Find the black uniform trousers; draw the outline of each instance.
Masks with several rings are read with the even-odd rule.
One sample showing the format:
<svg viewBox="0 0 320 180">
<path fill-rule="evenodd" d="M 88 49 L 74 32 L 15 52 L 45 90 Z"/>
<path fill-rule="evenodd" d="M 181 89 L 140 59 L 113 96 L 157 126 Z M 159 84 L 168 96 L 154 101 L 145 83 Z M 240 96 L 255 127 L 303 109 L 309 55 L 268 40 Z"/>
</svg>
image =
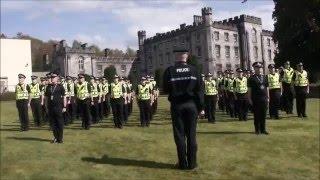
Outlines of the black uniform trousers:
<svg viewBox="0 0 320 180">
<path fill-rule="evenodd" d="M 141 126 L 149 126 L 151 118 L 150 110 L 151 108 L 150 104 L 150 100 L 139 100 L 138 103 L 139 108 L 140 112 L 140 120 Z"/>
<path fill-rule="evenodd" d="M 54 137 L 58 142 L 62 142 L 63 138 L 63 132 L 64 122 L 62 110 L 62 107 L 57 106 L 55 107 L 50 107 L 50 106 L 48 107 L 49 113 L 49 117 L 52 125 L 52 129 Z"/>
<path fill-rule="evenodd" d="M 21 126 L 21 130 L 28 130 L 29 128 L 29 124 L 28 107 L 28 101 L 27 99 L 23 99 L 21 100 L 16 100 L 16 106 L 18 110 L 19 119 Z"/>
<path fill-rule="evenodd" d="M 105 101 L 103 103 L 103 115 L 107 118 L 109 116 L 110 112 L 110 98 L 108 94 L 105 96 Z"/>
<path fill-rule="evenodd" d="M 218 94 L 219 96 L 218 104 L 219 110 L 224 111 L 225 110 L 224 97 L 222 90 L 221 92 L 220 90 Z"/>
<path fill-rule="evenodd" d="M 151 115 L 151 119 L 153 119 L 154 114 L 156 113 L 157 109 L 158 102 L 157 99 L 155 99 L 151 107 L 151 113 L 152 111 Z"/>
<path fill-rule="evenodd" d="M 128 104 L 123 104 L 123 120 L 126 124 L 127 123 L 129 114 L 129 104 L 127 103 Z"/>
<path fill-rule="evenodd" d="M 207 113 L 208 122 L 215 122 L 215 116 L 217 100 L 217 95 L 205 95 L 204 97 L 206 112 L 207 110 L 206 114 Z"/>
<path fill-rule="evenodd" d="M 47 123 L 49 121 L 48 118 L 48 112 L 46 110 L 46 106 L 45 105 L 41 105 L 41 120 L 42 122 Z"/>
<path fill-rule="evenodd" d="M 76 98 L 76 102 L 75 100 L 76 104 L 76 119 L 79 119 L 81 116 L 82 115 L 81 108 L 80 103 L 81 105 L 80 101 L 82 100 Z"/>
<path fill-rule="evenodd" d="M 234 93 L 229 91 L 227 93 L 228 99 L 227 97 L 228 101 L 228 105 L 227 103 L 228 109 L 228 111 L 230 115 L 230 117 L 234 118 L 236 116 L 235 107 L 235 102 Z"/>
<path fill-rule="evenodd" d="M 257 133 L 261 133 L 266 132 L 266 114 L 268 103 L 266 99 L 255 99 L 257 100 L 253 100 L 253 107 L 252 105 L 253 111 L 254 120 L 255 132 Z"/>
<path fill-rule="evenodd" d="M 198 111 L 195 102 L 192 100 L 180 103 L 171 102 L 171 113 L 173 129 L 174 137 L 176 145 L 180 168 L 189 168 L 193 169 L 197 165 L 196 161 L 197 151 L 196 132 Z"/>
<path fill-rule="evenodd" d="M 76 100 L 74 96 L 71 96 L 69 100 L 70 100 L 70 104 L 67 105 L 67 111 L 69 115 L 70 119 L 70 123 L 73 123 L 73 121 L 77 115 L 77 111 L 76 113 L 77 109 L 76 104 Z"/>
<path fill-rule="evenodd" d="M 122 128 L 123 124 L 123 108 L 124 100 L 121 96 L 121 98 L 112 98 L 110 99 L 113 116 L 113 119 L 115 127 L 120 128 Z"/>
<path fill-rule="evenodd" d="M 281 91 L 278 87 L 277 89 L 269 89 L 269 95 L 270 99 L 269 106 L 269 114 L 271 118 L 275 118 L 278 119 L 279 117 L 280 101 Z"/>
<path fill-rule="evenodd" d="M 82 127 L 85 129 L 89 129 L 92 121 L 91 116 L 90 107 L 91 103 L 90 105 L 90 100 L 88 99 L 80 100 L 79 98 L 78 101 L 79 110 L 82 114 L 80 115 L 82 119 Z"/>
<path fill-rule="evenodd" d="M 283 82 L 282 84 L 283 90 L 283 94 L 285 110 L 287 114 L 292 114 L 293 108 L 293 101 L 294 97 L 293 93 L 293 89 L 291 85 L 292 84 L 290 84 Z"/>
<path fill-rule="evenodd" d="M 100 119 L 99 116 L 99 104 L 98 102 L 99 98 L 97 97 L 93 97 L 93 105 L 92 103 L 90 107 L 92 119 L 93 124 L 94 123 L 98 123 Z"/>
<path fill-rule="evenodd" d="M 236 93 L 237 99 L 237 105 L 236 105 L 238 109 L 238 117 L 239 121 L 245 121 L 247 120 L 248 108 L 248 103 L 249 105 L 248 100 L 247 93 Z"/>
<path fill-rule="evenodd" d="M 34 120 L 35 127 L 36 126 L 38 126 L 38 128 L 41 124 L 42 123 L 41 120 L 42 115 L 41 114 L 41 105 L 40 98 L 32 98 L 30 104 Z"/>
<path fill-rule="evenodd" d="M 131 98 L 129 105 L 128 111 L 129 117 L 132 113 L 133 105 L 133 99 Z"/>
<path fill-rule="evenodd" d="M 306 116 L 306 104 L 307 92 L 307 88 L 306 86 L 304 87 L 295 86 L 296 98 L 296 105 L 297 113 L 299 117 L 304 116 Z"/>
<path fill-rule="evenodd" d="M 99 104 L 98 102 L 98 116 L 100 120 L 101 122 L 104 117 L 103 110 L 104 103 L 102 99 L 101 100 Z"/>
</svg>

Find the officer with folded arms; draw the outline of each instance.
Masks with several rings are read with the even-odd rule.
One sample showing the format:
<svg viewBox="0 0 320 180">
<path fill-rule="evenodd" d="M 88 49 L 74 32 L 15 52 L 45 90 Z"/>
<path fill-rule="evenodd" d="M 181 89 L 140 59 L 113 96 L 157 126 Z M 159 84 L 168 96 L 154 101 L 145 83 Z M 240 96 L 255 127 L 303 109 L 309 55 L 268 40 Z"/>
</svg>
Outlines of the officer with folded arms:
<svg viewBox="0 0 320 180">
<path fill-rule="evenodd" d="M 37 80 L 38 80 L 38 77 L 33 75 L 32 77 L 31 75 L 32 83 L 27 86 L 27 88 L 29 95 L 29 105 L 31 108 L 34 120 L 34 122 L 35 126 L 39 127 L 42 125 L 41 118 L 41 100 L 42 96 L 41 94 L 40 85 Z"/>
<path fill-rule="evenodd" d="M 247 77 L 244 77 L 243 72 L 244 71 L 240 68 L 236 68 L 238 69 L 236 70 L 238 74 L 234 81 L 234 90 L 235 96 L 236 106 L 238 110 L 238 117 L 239 121 L 245 121 L 247 120 L 248 106 L 248 98 L 247 94 L 248 90 L 247 83 Z"/>
<path fill-rule="evenodd" d="M 281 95 L 282 91 L 280 79 L 280 75 L 276 72 L 275 73 L 275 68 L 274 64 L 271 64 L 268 66 L 269 70 L 269 74 L 267 75 L 269 87 L 270 102 L 269 103 L 269 114 L 271 119 L 279 119 L 280 100 Z"/>
<path fill-rule="evenodd" d="M 205 105 L 208 121 L 210 123 L 215 123 L 216 119 L 215 118 L 216 106 L 218 99 L 217 81 L 214 78 L 213 80 L 213 75 L 210 73 L 208 73 L 205 82 L 205 93 L 204 99 Z"/>
<path fill-rule="evenodd" d="M 294 90 L 292 84 L 292 78 L 294 74 L 294 69 L 290 67 L 290 62 L 288 61 L 286 62 L 285 62 L 283 71 L 281 75 L 282 79 L 282 84 L 284 100 L 285 110 L 287 114 L 293 114 L 293 108 Z"/>
<path fill-rule="evenodd" d="M 151 112 L 151 95 L 152 91 L 149 86 L 149 85 L 146 84 L 147 79 L 144 77 L 141 78 L 141 82 L 137 87 L 136 92 L 137 102 L 139 107 L 140 113 L 140 119 L 141 127 L 149 126 L 150 125 L 151 115 L 150 110 Z"/>
<path fill-rule="evenodd" d="M 186 62 L 188 57 L 188 50 L 182 49 L 178 50 L 178 49 L 174 51 L 176 58 L 176 64 L 167 68 L 164 73 L 163 80 L 163 89 L 164 93 L 169 94 L 168 99 L 171 104 L 171 113 L 173 128 L 174 137 L 177 149 L 178 159 L 179 161 L 177 165 L 181 169 L 192 169 L 196 168 L 197 164 L 197 148 L 196 133 L 197 121 L 198 113 L 204 114 L 203 83 L 200 75 L 195 67 L 187 64 Z"/>
</svg>

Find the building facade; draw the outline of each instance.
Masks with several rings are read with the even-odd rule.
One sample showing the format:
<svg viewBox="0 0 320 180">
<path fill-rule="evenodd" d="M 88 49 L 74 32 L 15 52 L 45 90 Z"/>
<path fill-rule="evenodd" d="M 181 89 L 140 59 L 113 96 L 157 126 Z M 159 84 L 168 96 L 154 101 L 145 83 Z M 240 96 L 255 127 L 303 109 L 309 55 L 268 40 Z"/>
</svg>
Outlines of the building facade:
<svg viewBox="0 0 320 180">
<path fill-rule="evenodd" d="M 95 56 L 95 50 L 91 48 L 86 46 L 86 44 L 79 45 L 78 47 L 69 47 L 63 39 L 62 41 L 55 45 L 53 56 L 53 63 L 52 70 L 57 71 L 63 76 L 76 76 L 80 73 L 82 73 L 95 76 L 100 77 L 104 75 L 104 69 L 110 66 L 114 66 L 119 76 L 128 76 L 131 71 L 132 65 L 136 57 L 108 57 L 106 52 L 104 56 Z"/>
<path fill-rule="evenodd" d="M 26 82 L 29 83 L 31 82 L 32 69 L 31 52 L 31 41 L 23 39 L 8 39 L 4 38 L 0 39 L 1 49 L 1 60 L 0 83 L 0 93 L 8 91 L 15 91 L 15 86 L 18 82 L 18 74 L 23 73 L 26 77 Z"/>
<path fill-rule="evenodd" d="M 212 21 L 212 10 L 209 6 L 201 9 L 202 16 L 194 15 L 193 25 L 181 24 L 179 29 L 174 30 L 164 33 L 157 33 L 155 37 L 146 38 L 146 31 L 138 31 L 138 42 L 139 46 L 138 55 L 138 64 L 140 71 L 148 74 L 152 74 L 158 69 L 164 69 L 169 66 L 174 64 L 175 58 L 173 52 L 174 48 L 184 48 L 188 49 L 191 55 L 195 56 L 198 61 L 202 66 L 202 71 L 206 73 L 210 72 L 214 74 L 218 71 L 223 71 L 227 69 L 234 69 L 239 67 L 249 69 L 251 69 L 252 64 L 256 61 L 262 62 L 267 67 L 270 63 L 274 63 L 273 60 L 277 49 L 275 44 L 272 39 L 272 31 L 262 30 L 262 23 L 261 18 L 246 15 L 242 15 L 221 21 Z"/>
</svg>

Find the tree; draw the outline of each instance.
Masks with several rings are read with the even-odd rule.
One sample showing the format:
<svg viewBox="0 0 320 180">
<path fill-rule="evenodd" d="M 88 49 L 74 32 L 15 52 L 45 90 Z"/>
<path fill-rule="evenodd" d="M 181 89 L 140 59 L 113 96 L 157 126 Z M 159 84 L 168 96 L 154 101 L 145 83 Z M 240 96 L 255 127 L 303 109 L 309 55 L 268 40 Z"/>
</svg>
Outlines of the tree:
<svg viewBox="0 0 320 180">
<path fill-rule="evenodd" d="M 320 54 L 320 0 L 274 0 L 275 5 L 275 9 L 273 13 L 273 18 L 275 21 L 275 26 L 274 30 L 273 37 L 275 41 L 278 45 L 279 52 L 276 54 L 275 61 L 277 65 L 282 65 L 286 61 L 291 61 L 291 64 L 295 65 L 299 62 L 303 62 L 305 67 L 311 75 L 310 81 L 316 81 L 320 76 L 320 68 L 319 64 Z"/>
<path fill-rule="evenodd" d="M 195 66 L 198 70 L 199 73 L 202 73 L 202 65 L 198 63 L 198 61 L 196 57 L 197 56 L 190 55 L 187 60 L 187 64 Z"/>
<path fill-rule="evenodd" d="M 116 69 L 112 64 L 111 66 L 110 66 L 106 68 L 105 67 L 104 73 L 104 77 L 106 77 L 106 79 L 110 82 L 111 82 L 116 74 L 117 74 Z"/>
<path fill-rule="evenodd" d="M 128 46 L 126 50 L 126 54 L 131 57 L 137 56 L 136 55 L 136 51 L 131 48 Z"/>
<path fill-rule="evenodd" d="M 163 76 L 164 70 L 162 68 L 158 68 L 157 70 L 156 68 L 155 75 L 155 80 L 160 88 L 161 87 L 162 87 Z"/>
</svg>

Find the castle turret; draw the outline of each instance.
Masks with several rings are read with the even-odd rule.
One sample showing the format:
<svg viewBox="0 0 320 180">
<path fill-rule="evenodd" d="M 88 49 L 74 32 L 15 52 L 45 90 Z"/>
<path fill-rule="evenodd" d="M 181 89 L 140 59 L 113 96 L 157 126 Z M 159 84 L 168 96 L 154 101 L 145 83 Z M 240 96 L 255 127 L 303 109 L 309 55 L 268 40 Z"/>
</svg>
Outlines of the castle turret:
<svg viewBox="0 0 320 180">
<path fill-rule="evenodd" d="M 143 30 L 139 31 L 138 32 L 138 38 L 139 50 L 142 45 L 143 47 L 144 41 L 146 38 L 146 31 Z"/>
<path fill-rule="evenodd" d="M 202 9 L 202 18 L 203 22 L 207 25 L 211 25 L 212 23 L 212 8 L 210 7 L 205 7 L 203 8 Z"/>
</svg>

